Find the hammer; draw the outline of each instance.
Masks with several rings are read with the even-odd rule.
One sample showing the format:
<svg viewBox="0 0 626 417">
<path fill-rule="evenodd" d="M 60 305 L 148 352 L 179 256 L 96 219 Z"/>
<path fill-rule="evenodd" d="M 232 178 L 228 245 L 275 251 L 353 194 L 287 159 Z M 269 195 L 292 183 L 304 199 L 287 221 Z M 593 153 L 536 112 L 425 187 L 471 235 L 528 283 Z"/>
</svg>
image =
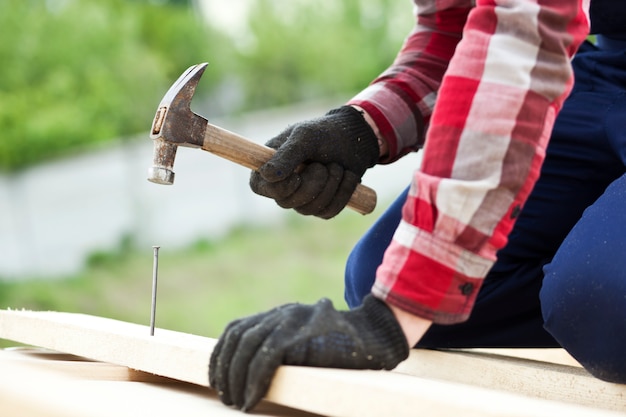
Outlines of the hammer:
<svg viewBox="0 0 626 417">
<path fill-rule="evenodd" d="M 274 149 L 252 142 L 243 137 L 209 123 L 207 119 L 191 111 L 190 106 L 195 90 L 208 63 L 203 63 L 189 67 L 169 89 L 161 101 L 154 118 L 150 135 L 154 145 L 153 164 L 148 173 L 148 180 L 155 183 L 170 185 L 174 182 L 173 164 L 178 146 L 200 148 L 253 170 L 257 170 L 270 159 L 275 152 Z M 347 205 L 358 213 L 365 214 L 371 213 L 376 205 L 376 194 L 374 190 L 360 184 L 356 188 Z"/>
</svg>

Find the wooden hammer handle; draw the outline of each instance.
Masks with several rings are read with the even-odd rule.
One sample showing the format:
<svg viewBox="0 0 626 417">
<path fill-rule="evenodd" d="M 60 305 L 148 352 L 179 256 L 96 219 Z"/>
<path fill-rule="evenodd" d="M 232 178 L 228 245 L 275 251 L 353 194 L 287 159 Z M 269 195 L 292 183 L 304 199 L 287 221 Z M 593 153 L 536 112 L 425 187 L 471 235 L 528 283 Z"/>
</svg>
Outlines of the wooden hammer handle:
<svg viewBox="0 0 626 417">
<path fill-rule="evenodd" d="M 207 123 L 202 149 L 253 170 L 257 170 L 271 158 L 276 151 L 272 148 L 252 142 L 241 136 L 217 126 Z M 361 214 L 369 214 L 374 210 L 377 202 L 377 196 L 374 190 L 359 183 L 346 206 Z"/>
</svg>

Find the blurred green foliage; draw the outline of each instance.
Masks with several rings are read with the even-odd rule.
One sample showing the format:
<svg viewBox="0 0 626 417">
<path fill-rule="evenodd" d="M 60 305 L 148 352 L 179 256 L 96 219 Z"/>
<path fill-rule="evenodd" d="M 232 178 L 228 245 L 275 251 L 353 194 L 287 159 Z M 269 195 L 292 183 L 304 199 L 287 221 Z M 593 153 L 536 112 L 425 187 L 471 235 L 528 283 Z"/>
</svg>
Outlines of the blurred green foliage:
<svg viewBox="0 0 626 417">
<path fill-rule="evenodd" d="M 356 92 L 363 88 L 391 63 L 398 51 L 404 38 L 412 27 L 411 3 L 394 0 L 372 0 L 295 1 L 291 3 L 269 0 L 258 0 L 254 5 L 249 23 L 252 36 L 241 48 L 241 56 L 236 68 L 243 83 L 247 105 L 253 108 Z"/>
<path fill-rule="evenodd" d="M 390 63 L 412 25 L 410 3 L 391 0 L 370 0 L 367 4 L 358 0 L 295 1 L 260 0 L 253 2 L 246 27 L 247 33 L 227 33 L 206 23 L 189 1 L 107 0 L 3 0 L 0 4 L 0 63 L 0 171 L 11 172 L 47 159 L 148 130 L 157 104 L 171 83 L 190 65 L 208 60 L 211 64 L 200 84 L 197 95 L 211 97 L 210 112 L 237 112 L 315 98 L 350 94 L 363 87 Z"/>
<path fill-rule="evenodd" d="M 209 38 L 219 36 L 200 23 L 188 7 L 169 5 L 156 6 L 145 3 L 120 0 L 93 1 L 81 0 L 3 0 L 0 4 L 0 27 L 2 31 L 0 46 L 0 129 L 0 170 L 9 171 L 77 149 L 147 129 L 164 88 L 190 64 L 199 61 L 209 53 Z"/>
</svg>

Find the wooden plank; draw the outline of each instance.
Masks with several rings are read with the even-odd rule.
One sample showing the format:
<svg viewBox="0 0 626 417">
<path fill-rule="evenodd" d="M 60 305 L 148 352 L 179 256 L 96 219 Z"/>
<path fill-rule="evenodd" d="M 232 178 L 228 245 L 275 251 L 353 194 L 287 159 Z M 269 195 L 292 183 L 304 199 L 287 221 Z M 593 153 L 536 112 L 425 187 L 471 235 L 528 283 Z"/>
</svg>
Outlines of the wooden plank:
<svg viewBox="0 0 626 417">
<path fill-rule="evenodd" d="M 501 390 L 551 400 L 555 400 L 604 409 L 626 412 L 626 385 L 608 383 L 595 378 L 577 364 L 573 366 L 543 361 L 537 351 L 530 354 L 534 359 L 523 358 L 524 353 L 520 351 L 512 352 L 508 349 L 502 351 L 514 354 L 516 357 L 499 354 L 497 349 L 471 351 L 473 350 L 445 351 L 416 349 L 411 351 L 409 359 L 398 366 L 394 371 L 404 374 Z"/>
<path fill-rule="evenodd" d="M 146 415 L 152 417 L 171 417 L 181 415 L 188 417 L 233 417 L 242 416 L 242 412 L 223 406 L 214 392 L 203 387 L 166 378 L 149 377 L 151 382 L 138 381 L 132 376 L 128 379 L 127 368 L 117 365 L 74 359 L 70 361 L 60 360 L 47 353 L 36 356 L 22 353 L 0 350 L 0 416 L 15 417 L 23 416 L 34 417 L 133 417 Z M 266 417 L 315 417 L 315 415 L 264 402 L 255 411 L 255 415 Z"/>
<path fill-rule="evenodd" d="M 155 336 L 151 336 L 148 326 L 86 315 L 57 312 L 41 312 L 0 310 L 0 337 L 22 343 L 72 354 L 96 360 L 120 365 L 208 387 L 208 361 L 216 341 L 212 339 L 163 329 L 155 329 Z"/>
<path fill-rule="evenodd" d="M 178 382 L 177 380 L 149 373 L 110 363 L 95 361 L 79 356 L 38 348 L 19 347 L 15 348 L 3 349 L 0 358 L 0 364 L 7 361 L 54 372 L 60 372 L 66 375 L 71 375 L 74 379 L 109 381 L 146 382 L 164 383 L 173 381 Z"/>
<path fill-rule="evenodd" d="M 283 366 L 278 371 L 266 399 L 281 405 L 330 416 L 377 417 L 383 415 L 392 415 L 397 417 L 421 415 L 436 416 L 488 416 L 521 417 L 567 415 L 571 417 L 584 416 L 594 417 L 622 415 L 609 411 L 501 392 L 466 384 L 405 375 L 396 372 L 344 370 Z M 208 358 L 215 343 L 212 339 L 157 328 L 154 336 L 149 336 L 149 327 L 97 317 L 65 313 L 16 311 L 0 311 L 0 338 L 43 347 L 120 365 L 200 385 L 207 386 Z M 454 368 L 450 361 L 457 353 L 448 353 L 446 357 L 434 360 L 437 367 Z M 590 377 L 579 375 L 572 390 L 584 389 Z M 541 383 L 561 384 L 559 379 L 551 381 L 537 381 Z"/>
</svg>

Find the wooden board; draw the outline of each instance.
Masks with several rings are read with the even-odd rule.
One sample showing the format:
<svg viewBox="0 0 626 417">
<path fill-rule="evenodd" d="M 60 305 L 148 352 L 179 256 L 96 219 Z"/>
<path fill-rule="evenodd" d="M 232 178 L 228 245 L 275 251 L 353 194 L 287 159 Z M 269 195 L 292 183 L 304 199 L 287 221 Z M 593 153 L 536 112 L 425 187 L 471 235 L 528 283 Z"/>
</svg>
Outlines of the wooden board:
<svg viewBox="0 0 626 417">
<path fill-rule="evenodd" d="M 134 417 L 138 416 L 171 417 L 183 415 L 187 417 L 232 417 L 243 416 L 239 411 L 222 405 L 214 392 L 203 387 L 137 371 L 129 371 L 127 367 L 106 363 L 90 361 L 83 358 L 37 350 L 0 351 L 0 416 L 13 417 Z M 316 417 L 316 415 L 264 402 L 255 409 L 255 416 L 266 417 Z"/>
<path fill-rule="evenodd" d="M 105 318 L 79 314 L 56 312 L 41 312 L 0 310 L 0 337 L 18 342 L 115 364 L 208 387 L 208 361 L 216 340 L 189 334 L 159 329 L 155 329 L 155 336 L 150 336 L 150 327 Z"/>
<path fill-rule="evenodd" d="M 592 376 L 568 355 L 561 350 L 547 350 L 545 358 L 553 357 L 561 363 L 546 362 L 536 350 L 524 353 L 524 349 L 494 349 L 443 351 L 415 349 L 411 351 L 409 359 L 400 364 L 394 371 L 405 374 L 501 390 L 541 398 L 566 402 L 604 409 L 626 412 L 626 385 L 607 383 Z M 563 365 L 566 361 L 571 365 Z"/>
<path fill-rule="evenodd" d="M 525 416 L 545 416 L 566 415 L 570 417 L 585 416 L 595 417 L 623 415 L 626 410 L 624 400 L 625 386 L 614 385 L 617 396 L 606 398 L 623 411 L 617 413 L 593 407 L 582 406 L 488 389 L 472 383 L 462 383 L 436 378 L 431 375 L 413 376 L 397 372 L 344 370 L 283 366 L 278 370 L 266 399 L 277 404 L 328 416 L 378 417 L 382 415 L 405 416 L 425 415 L 433 416 Z M 77 314 L 46 312 L 9 311 L 0 310 L 0 338 L 78 355 L 208 387 L 208 359 L 216 340 L 207 338 L 156 328 L 155 336 L 149 336 L 149 327 L 102 318 Z M 597 381 L 585 374 L 569 374 L 570 367 L 564 366 L 568 384 L 554 372 L 542 380 L 542 372 L 535 372 L 535 384 L 552 389 L 563 384 L 563 390 L 576 393 L 586 389 Z M 460 354 L 436 352 L 441 356 L 427 359 L 435 368 L 454 369 L 453 360 Z M 475 369 L 463 368 L 479 380 L 488 364 L 465 357 L 463 361 L 477 363 Z M 408 364 L 426 359 L 420 356 L 425 351 L 416 351 L 400 371 L 420 375 Z M 514 362 L 511 368 L 501 368 L 499 372 L 510 372 L 520 366 Z M 564 399 L 576 397 L 568 394 Z"/>
</svg>

